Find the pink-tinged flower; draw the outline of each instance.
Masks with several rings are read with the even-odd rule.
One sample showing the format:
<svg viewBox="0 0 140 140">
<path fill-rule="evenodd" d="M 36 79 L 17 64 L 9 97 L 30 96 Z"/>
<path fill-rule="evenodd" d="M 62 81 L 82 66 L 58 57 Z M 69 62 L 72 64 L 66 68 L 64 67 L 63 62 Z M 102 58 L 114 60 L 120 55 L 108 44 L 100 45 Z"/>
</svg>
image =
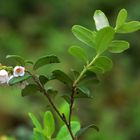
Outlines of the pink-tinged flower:
<svg viewBox="0 0 140 140">
<path fill-rule="evenodd" d="M 8 83 L 9 79 L 8 72 L 5 70 L 0 70 L 0 84 L 3 84 Z"/>
<path fill-rule="evenodd" d="M 16 66 L 14 69 L 13 76 L 15 77 L 24 76 L 25 72 L 25 68 L 21 66 Z"/>
</svg>

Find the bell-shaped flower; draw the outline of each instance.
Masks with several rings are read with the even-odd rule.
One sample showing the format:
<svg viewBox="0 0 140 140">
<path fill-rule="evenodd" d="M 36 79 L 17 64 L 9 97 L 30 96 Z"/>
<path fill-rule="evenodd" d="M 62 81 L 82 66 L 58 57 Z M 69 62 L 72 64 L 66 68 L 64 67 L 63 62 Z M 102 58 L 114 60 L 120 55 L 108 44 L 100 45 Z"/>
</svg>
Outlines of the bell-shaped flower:
<svg viewBox="0 0 140 140">
<path fill-rule="evenodd" d="M 0 69 L 0 84 L 3 84 L 8 83 L 9 79 L 8 72 L 6 70 L 2 69 L 1 71 Z"/>
<path fill-rule="evenodd" d="M 13 76 L 15 77 L 24 76 L 25 72 L 25 68 L 21 66 L 16 66 L 13 71 Z"/>
</svg>

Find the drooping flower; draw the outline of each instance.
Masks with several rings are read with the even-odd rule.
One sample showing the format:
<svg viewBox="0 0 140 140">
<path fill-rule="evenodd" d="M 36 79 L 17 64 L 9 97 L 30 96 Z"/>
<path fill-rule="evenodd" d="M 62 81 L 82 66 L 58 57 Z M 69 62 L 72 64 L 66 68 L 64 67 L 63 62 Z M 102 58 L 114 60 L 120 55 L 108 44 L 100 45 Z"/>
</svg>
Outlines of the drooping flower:
<svg viewBox="0 0 140 140">
<path fill-rule="evenodd" d="M 1 71 L 0 69 L 0 84 L 3 84 L 8 83 L 9 79 L 8 72 L 6 70 L 2 69 Z"/>
<path fill-rule="evenodd" d="M 25 72 L 25 68 L 21 66 L 16 66 L 13 71 L 13 76 L 15 77 L 24 76 Z"/>
</svg>

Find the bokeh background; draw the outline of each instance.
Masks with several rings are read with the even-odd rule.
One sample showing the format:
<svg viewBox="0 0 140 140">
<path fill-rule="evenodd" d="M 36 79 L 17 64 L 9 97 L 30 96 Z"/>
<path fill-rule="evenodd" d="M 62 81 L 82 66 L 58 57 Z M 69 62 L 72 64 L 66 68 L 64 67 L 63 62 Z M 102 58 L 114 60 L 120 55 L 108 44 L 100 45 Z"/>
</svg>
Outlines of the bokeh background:
<svg viewBox="0 0 140 140">
<path fill-rule="evenodd" d="M 21 55 L 27 59 L 31 59 L 35 60 L 39 57 L 48 54 L 55 54 L 59 56 L 62 62 L 61 64 L 54 66 L 69 72 L 71 68 L 82 69 L 82 65 L 80 61 L 76 61 L 73 57 L 69 55 L 67 51 L 68 47 L 74 44 L 80 44 L 80 42 L 72 35 L 71 30 L 72 25 L 79 24 L 89 28 L 95 31 L 95 26 L 92 17 L 95 10 L 98 9 L 104 11 L 109 18 L 110 23 L 114 26 L 118 11 L 122 8 L 127 8 L 129 15 L 128 19 L 135 20 L 140 20 L 140 0 L 131 1 L 133 0 L 62 0 L 0 0 L 0 62 L 4 65 L 11 65 L 5 58 L 6 55 L 13 54 Z M 97 133 L 96 131 L 91 130 L 80 139 L 83 140 L 140 140 L 140 31 L 135 33 L 126 35 L 118 35 L 118 38 L 125 39 L 130 42 L 131 48 L 123 54 L 116 54 L 111 56 L 114 62 L 114 66 L 112 71 L 101 77 L 101 82 L 99 85 L 93 86 L 93 100 L 82 100 L 77 102 L 78 106 L 75 110 L 75 114 L 77 114 L 82 125 L 93 123 L 99 126 L 101 132 Z M 32 130 L 32 125 L 27 112 L 33 112 L 40 118 L 43 111 L 47 110 L 47 100 L 39 95 L 23 98 L 20 94 L 20 90 L 16 87 L 0 87 L 0 136 L 4 136 L 4 135 L 17 137 L 18 140 L 31 140 Z M 44 67 L 44 69 L 39 71 L 41 73 L 46 74 L 54 68 L 52 67 Z M 60 99 L 59 105 L 60 109 L 65 110 L 65 106 Z M 63 88 L 63 85 L 56 84 L 57 88 Z M 91 49 L 88 53 L 92 54 Z M 60 124 L 59 119 L 57 123 Z"/>
</svg>

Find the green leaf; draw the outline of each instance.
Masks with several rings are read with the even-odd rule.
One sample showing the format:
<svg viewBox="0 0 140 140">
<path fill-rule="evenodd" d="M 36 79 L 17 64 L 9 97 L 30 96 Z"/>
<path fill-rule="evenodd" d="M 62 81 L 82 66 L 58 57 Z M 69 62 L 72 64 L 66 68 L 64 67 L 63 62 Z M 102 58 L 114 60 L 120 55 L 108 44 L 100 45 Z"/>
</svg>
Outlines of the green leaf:
<svg viewBox="0 0 140 140">
<path fill-rule="evenodd" d="M 63 125 L 59 131 L 57 135 L 57 140 L 72 140 L 68 130 L 66 126 L 67 125 Z M 75 136 L 76 132 L 80 130 L 80 123 L 75 121 L 74 121 L 72 122 L 71 123 L 72 131 Z"/>
<path fill-rule="evenodd" d="M 113 28 L 111 27 L 106 27 L 102 29 L 97 32 L 96 39 L 95 38 L 96 42 L 96 50 L 98 54 L 100 54 L 104 52 L 109 46 L 109 45 L 111 42 L 114 36 L 114 32 L 115 33 Z"/>
<path fill-rule="evenodd" d="M 60 62 L 57 56 L 53 55 L 48 55 L 50 56 L 45 56 L 38 59 L 35 63 L 33 67 L 34 70 L 36 70 L 41 67 L 48 64 L 56 63 L 60 63 Z"/>
<path fill-rule="evenodd" d="M 111 53 L 121 53 L 129 48 L 129 43 L 125 41 L 121 40 L 115 40 L 113 41 L 112 41 L 109 47 L 110 48 L 108 48 Z"/>
<path fill-rule="evenodd" d="M 31 76 L 30 74 L 26 73 L 24 74 L 26 75 L 19 77 L 13 77 L 13 78 L 9 80 L 8 84 L 11 86 L 24 81 L 29 79 Z"/>
<path fill-rule="evenodd" d="M 94 63 L 89 69 L 91 71 L 99 73 L 104 73 L 111 70 L 113 65 L 112 60 L 105 56 L 101 56 L 99 57 L 98 57 Z"/>
<path fill-rule="evenodd" d="M 25 63 L 33 65 L 35 63 L 31 60 L 26 60 Z"/>
<path fill-rule="evenodd" d="M 22 95 L 23 96 L 33 95 L 40 90 L 39 89 L 37 86 L 38 85 L 33 84 L 31 84 L 27 85 L 24 89 L 23 88 L 21 93 Z"/>
<path fill-rule="evenodd" d="M 52 97 L 54 98 L 56 96 L 58 92 L 57 90 L 53 89 L 53 87 L 48 87 L 47 89 L 47 93 Z"/>
<path fill-rule="evenodd" d="M 65 102 L 66 101 L 69 105 L 71 101 L 70 96 L 66 95 L 63 95 L 62 98 L 64 98 Z"/>
<path fill-rule="evenodd" d="M 97 75 L 94 73 L 90 71 L 86 71 L 82 79 L 80 80 L 84 80 L 95 79 L 97 78 Z"/>
<path fill-rule="evenodd" d="M 25 66 L 25 62 L 24 58 L 20 57 L 22 56 L 14 55 L 8 55 L 7 54 L 6 59 L 8 59 L 12 60 L 16 62 L 16 66 L 17 65 Z"/>
<path fill-rule="evenodd" d="M 90 125 L 89 125 L 80 129 L 76 134 L 76 138 L 78 138 L 89 129 L 92 128 L 93 128 L 97 131 L 99 131 L 99 129 L 96 125 L 92 124 Z"/>
<path fill-rule="evenodd" d="M 45 136 L 46 136 L 50 139 L 52 136 L 55 130 L 55 124 L 53 116 L 51 112 L 50 111 L 46 111 L 48 112 L 45 112 L 44 117 L 44 132 Z"/>
<path fill-rule="evenodd" d="M 96 10 L 93 17 L 95 22 L 96 28 L 98 30 L 99 30 L 105 27 L 109 26 L 109 23 L 107 18 L 104 13 L 100 10 Z"/>
<path fill-rule="evenodd" d="M 33 140 L 48 140 L 48 139 L 44 137 L 44 135 L 36 130 L 36 128 L 34 128 L 33 135 Z"/>
<path fill-rule="evenodd" d="M 104 73 L 104 69 L 98 66 L 92 66 L 88 68 L 88 70 L 93 72 L 97 73 L 101 74 L 99 73 Z"/>
<path fill-rule="evenodd" d="M 34 114 L 30 113 L 28 113 L 29 116 L 32 121 L 32 122 L 36 129 L 34 130 L 38 130 L 37 131 L 42 133 L 42 129 L 43 131 L 41 124 L 40 123 Z"/>
<path fill-rule="evenodd" d="M 130 22 L 125 23 L 119 28 L 118 28 L 116 32 L 119 33 L 129 33 L 134 32 L 140 29 L 140 22 L 138 21 L 132 21 Z"/>
<path fill-rule="evenodd" d="M 46 76 L 42 75 L 40 75 L 39 78 L 40 83 L 43 85 L 45 85 L 49 80 Z"/>
<path fill-rule="evenodd" d="M 85 62 L 89 61 L 88 60 L 88 56 L 85 50 L 82 48 L 78 46 L 74 46 L 70 47 L 68 51 L 69 51 L 69 53 L 78 58 L 84 61 Z"/>
<path fill-rule="evenodd" d="M 94 82 L 98 83 L 99 81 L 97 76 L 96 73 L 95 73 L 91 71 L 89 71 L 87 70 L 83 77 L 82 76 L 81 82 L 86 82 L 86 84 L 89 80 L 91 83 L 96 83 Z"/>
<path fill-rule="evenodd" d="M 77 87 L 76 92 L 74 97 L 77 98 L 92 98 L 91 94 L 89 89 L 85 87 Z"/>
<path fill-rule="evenodd" d="M 53 70 L 53 75 L 55 78 L 56 79 L 60 81 L 65 84 L 69 85 L 70 87 L 72 85 L 72 81 L 70 77 L 62 71 L 60 70 L 55 70 L 54 72 Z"/>
<path fill-rule="evenodd" d="M 116 28 L 116 30 L 124 24 L 127 18 L 127 11 L 125 9 L 121 9 L 117 17 L 116 24 L 115 30 Z"/>
<path fill-rule="evenodd" d="M 91 47 L 95 47 L 95 39 L 96 33 L 82 26 L 78 25 L 74 25 L 72 28 L 72 32 L 78 40 L 79 40 L 87 45 Z"/>
</svg>

